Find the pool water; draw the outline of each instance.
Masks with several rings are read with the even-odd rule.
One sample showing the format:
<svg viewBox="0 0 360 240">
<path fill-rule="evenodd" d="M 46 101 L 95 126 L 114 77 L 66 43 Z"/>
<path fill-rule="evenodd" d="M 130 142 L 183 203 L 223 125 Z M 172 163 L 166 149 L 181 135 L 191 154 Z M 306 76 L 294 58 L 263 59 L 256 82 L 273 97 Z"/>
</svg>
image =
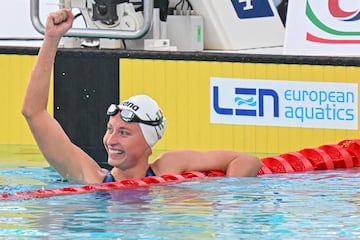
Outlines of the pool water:
<svg viewBox="0 0 360 240">
<path fill-rule="evenodd" d="M 346 170 L 320 171 L 292 174 L 274 174 L 253 178 L 206 178 L 177 183 L 156 184 L 148 187 L 141 187 L 104 192 L 52 197 L 48 198 L 0 202 L 0 239 L 145 239 L 294 239 L 360 239 L 360 168 Z M 41 155 L 33 154 L 17 154 L 1 159 L 0 170 L 0 191 L 13 193 L 19 191 L 38 189 L 42 187 L 49 188 L 62 188 L 73 184 L 59 181 L 60 176 L 43 162 Z"/>
</svg>

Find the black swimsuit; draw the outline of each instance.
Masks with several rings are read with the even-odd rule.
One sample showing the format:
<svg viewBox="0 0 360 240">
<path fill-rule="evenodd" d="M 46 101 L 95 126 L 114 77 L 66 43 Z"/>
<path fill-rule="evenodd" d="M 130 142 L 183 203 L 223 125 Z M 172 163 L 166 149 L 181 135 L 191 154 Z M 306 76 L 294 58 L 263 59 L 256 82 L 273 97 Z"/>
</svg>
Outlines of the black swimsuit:
<svg viewBox="0 0 360 240">
<path fill-rule="evenodd" d="M 111 173 L 111 171 L 109 171 L 104 178 L 103 183 L 114 182 L 115 182 L 115 178 L 114 177 Z M 146 178 L 148 176 L 156 176 L 156 175 L 152 169 L 153 168 L 149 167 L 146 174 Z"/>
</svg>

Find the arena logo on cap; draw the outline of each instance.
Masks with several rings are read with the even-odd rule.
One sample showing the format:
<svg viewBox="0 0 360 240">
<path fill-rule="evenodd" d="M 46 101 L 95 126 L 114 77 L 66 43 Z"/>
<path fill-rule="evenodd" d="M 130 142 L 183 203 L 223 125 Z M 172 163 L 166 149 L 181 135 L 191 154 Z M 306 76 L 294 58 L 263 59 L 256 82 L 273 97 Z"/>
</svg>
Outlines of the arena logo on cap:
<svg viewBox="0 0 360 240">
<path fill-rule="evenodd" d="M 316 29 L 313 32 L 307 31 L 306 36 L 307 41 L 326 44 L 360 44 L 360 37 L 359 24 L 360 16 L 359 1 L 354 1 L 328 0 L 326 8 L 324 5 L 324 1 L 314 0 L 306 0 L 306 17 Z M 345 5 L 347 9 L 344 8 Z"/>
<path fill-rule="evenodd" d="M 210 82 L 210 122 L 221 124 L 238 124 L 251 125 L 274 126 L 339 129 L 349 129 L 353 130 L 358 129 L 358 83 L 343 83 L 290 81 L 272 80 L 239 79 L 221 78 L 211 77 Z"/>
<path fill-rule="evenodd" d="M 122 105 L 131 109 L 134 111 L 137 111 L 139 108 L 139 106 L 131 102 L 127 101 L 126 101 L 122 103 Z"/>
<path fill-rule="evenodd" d="M 241 19 L 253 18 L 266 17 L 270 17 L 274 16 L 274 14 L 272 10 L 268 0 L 231 0 L 238 17 Z"/>
</svg>

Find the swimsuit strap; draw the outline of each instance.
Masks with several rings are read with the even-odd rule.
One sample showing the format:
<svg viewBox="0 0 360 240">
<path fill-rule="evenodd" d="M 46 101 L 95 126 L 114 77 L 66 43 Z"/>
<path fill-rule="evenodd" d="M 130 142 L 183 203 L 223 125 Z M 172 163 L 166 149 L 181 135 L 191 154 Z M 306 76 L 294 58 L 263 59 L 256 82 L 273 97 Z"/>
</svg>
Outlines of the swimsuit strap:
<svg viewBox="0 0 360 240">
<path fill-rule="evenodd" d="M 114 177 L 111 173 L 111 171 L 108 171 L 104 178 L 103 183 L 115 182 L 115 178 Z M 156 175 L 152 169 L 153 168 L 149 167 L 146 174 L 146 178 L 148 176 L 156 176 Z"/>
<path fill-rule="evenodd" d="M 109 171 L 104 178 L 103 183 L 114 182 L 115 182 L 115 178 L 114 177 L 111 173 L 111 171 Z"/>
<path fill-rule="evenodd" d="M 150 166 L 149 167 L 147 171 L 146 176 L 156 176 L 156 175 Z"/>
</svg>

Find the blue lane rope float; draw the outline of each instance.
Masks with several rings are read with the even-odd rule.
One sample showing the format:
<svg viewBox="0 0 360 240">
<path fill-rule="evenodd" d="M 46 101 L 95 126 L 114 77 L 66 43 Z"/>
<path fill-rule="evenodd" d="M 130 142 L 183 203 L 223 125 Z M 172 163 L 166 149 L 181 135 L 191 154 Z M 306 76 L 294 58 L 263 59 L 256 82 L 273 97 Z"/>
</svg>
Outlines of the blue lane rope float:
<svg viewBox="0 0 360 240">
<path fill-rule="evenodd" d="M 261 158 L 263 165 L 258 174 L 258 176 L 266 174 L 302 172 L 318 170 L 327 170 L 360 167 L 360 139 L 347 139 L 335 144 L 328 144 L 320 146 L 316 148 L 306 148 L 298 151 L 286 153 L 276 156 L 272 156 Z M 86 185 L 78 187 L 66 187 L 58 189 L 39 189 L 31 191 L 24 191 L 12 193 L 4 192 L 0 193 L 0 201 L 19 200 L 23 200 L 37 198 L 44 198 L 58 196 L 78 194 L 98 192 L 121 189 L 125 189 L 150 186 L 154 184 L 162 184 L 172 182 L 181 182 L 196 179 L 210 177 L 221 177 L 225 175 L 222 171 L 211 171 L 201 172 L 193 171 L 191 172 L 185 172 L 181 174 L 169 174 L 161 176 L 151 176 L 140 179 L 127 179 L 116 182 Z"/>
</svg>

